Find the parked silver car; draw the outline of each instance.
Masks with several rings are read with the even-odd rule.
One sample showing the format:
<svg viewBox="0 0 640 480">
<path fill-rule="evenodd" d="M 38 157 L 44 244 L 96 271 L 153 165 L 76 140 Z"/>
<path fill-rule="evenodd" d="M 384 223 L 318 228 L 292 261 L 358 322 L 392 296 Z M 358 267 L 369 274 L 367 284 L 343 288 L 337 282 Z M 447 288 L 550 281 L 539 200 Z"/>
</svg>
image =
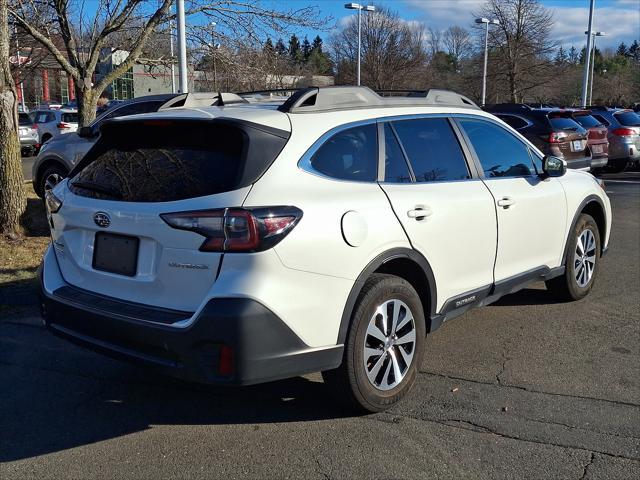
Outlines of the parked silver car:
<svg viewBox="0 0 640 480">
<path fill-rule="evenodd" d="M 592 111 L 592 116 L 608 127 L 609 152 L 609 159 L 606 169 L 610 171 L 617 172 L 623 171 L 630 163 L 638 163 L 640 160 L 640 116 L 631 109 L 618 109 L 603 107 L 589 107 Z"/>
<path fill-rule="evenodd" d="M 28 156 L 34 155 L 39 147 L 40 146 L 37 126 L 34 125 L 30 116 L 26 113 L 19 113 L 19 137 L 21 145 L 21 151 L 23 155 Z"/>
<path fill-rule="evenodd" d="M 164 94 L 139 97 L 125 102 L 110 109 L 96 119 L 90 126 L 80 128 L 75 134 L 57 136 L 42 145 L 40 152 L 32 168 L 32 180 L 35 191 L 40 197 L 44 196 L 45 186 L 66 177 L 73 167 L 85 155 L 98 139 L 101 125 L 107 120 L 118 117 L 153 112 L 161 109 L 186 106 L 194 106 L 200 104 L 211 105 L 215 100 L 215 94 Z"/>
<path fill-rule="evenodd" d="M 30 113 L 31 119 L 38 129 L 40 145 L 54 138 L 64 134 L 76 132 L 78 127 L 78 115 L 77 110 L 66 109 L 54 110 L 41 110 L 36 110 Z"/>
</svg>

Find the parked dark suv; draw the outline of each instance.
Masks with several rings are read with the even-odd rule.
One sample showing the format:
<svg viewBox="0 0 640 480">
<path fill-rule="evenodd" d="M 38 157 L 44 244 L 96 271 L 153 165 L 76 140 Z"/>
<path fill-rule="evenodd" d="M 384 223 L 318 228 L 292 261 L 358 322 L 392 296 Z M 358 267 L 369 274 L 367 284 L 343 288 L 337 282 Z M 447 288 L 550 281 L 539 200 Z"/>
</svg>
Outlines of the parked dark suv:
<svg viewBox="0 0 640 480">
<path fill-rule="evenodd" d="M 524 104 L 497 104 L 486 106 L 485 110 L 495 115 L 523 135 L 546 155 L 562 158 L 567 162 L 568 168 L 583 170 L 590 170 L 592 157 L 591 151 L 588 145 L 588 131 L 573 119 L 571 111 L 551 107 L 545 108 L 534 108 Z"/>
</svg>

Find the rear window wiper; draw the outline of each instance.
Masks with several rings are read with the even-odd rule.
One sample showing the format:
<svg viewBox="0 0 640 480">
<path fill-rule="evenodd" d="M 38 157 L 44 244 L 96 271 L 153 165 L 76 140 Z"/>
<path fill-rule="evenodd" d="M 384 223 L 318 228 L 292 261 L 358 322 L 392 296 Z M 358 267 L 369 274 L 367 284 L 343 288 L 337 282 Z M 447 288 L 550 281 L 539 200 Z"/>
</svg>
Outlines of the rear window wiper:
<svg viewBox="0 0 640 480">
<path fill-rule="evenodd" d="M 114 188 L 94 182 L 88 181 L 76 181 L 72 183 L 72 187 L 73 186 L 87 190 L 94 191 L 100 193 L 106 194 L 119 199 L 123 198 L 122 193 Z"/>
</svg>

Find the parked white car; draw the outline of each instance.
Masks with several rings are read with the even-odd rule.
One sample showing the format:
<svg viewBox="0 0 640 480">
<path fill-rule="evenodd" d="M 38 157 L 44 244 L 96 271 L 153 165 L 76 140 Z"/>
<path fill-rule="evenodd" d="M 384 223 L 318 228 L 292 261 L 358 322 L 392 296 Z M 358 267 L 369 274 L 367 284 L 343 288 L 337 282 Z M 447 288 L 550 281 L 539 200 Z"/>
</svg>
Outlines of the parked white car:
<svg viewBox="0 0 640 480">
<path fill-rule="evenodd" d="M 21 145 L 21 151 L 22 155 L 33 155 L 39 147 L 39 136 L 37 126 L 33 124 L 31 117 L 26 113 L 18 112 L 19 126 L 19 137 Z"/>
<path fill-rule="evenodd" d="M 399 401 L 412 386 L 422 360 L 426 334 L 469 309 L 488 304 L 534 281 L 544 280 L 551 294 L 566 300 L 579 300 L 591 291 L 610 237 L 611 204 L 599 181 L 586 172 L 568 171 L 563 160 L 544 156 L 520 134 L 461 95 L 433 89 L 421 97 L 383 98 L 363 86 L 302 89 L 282 103 L 236 100 L 219 107 L 180 108 L 105 122 L 99 140 L 66 179 L 45 194 L 53 238 L 41 266 L 43 318 L 53 333 L 110 355 L 143 363 L 192 380 L 222 384 L 253 384 L 322 370 L 326 382 L 336 385 L 340 397 L 367 411 L 382 411 Z"/>
<path fill-rule="evenodd" d="M 39 135 L 40 145 L 59 135 L 76 132 L 78 128 L 78 115 L 77 110 L 64 109 L 54 110 L 36 110 L 30 113 L 33 123 L 37 126 Z"/>
</svg>

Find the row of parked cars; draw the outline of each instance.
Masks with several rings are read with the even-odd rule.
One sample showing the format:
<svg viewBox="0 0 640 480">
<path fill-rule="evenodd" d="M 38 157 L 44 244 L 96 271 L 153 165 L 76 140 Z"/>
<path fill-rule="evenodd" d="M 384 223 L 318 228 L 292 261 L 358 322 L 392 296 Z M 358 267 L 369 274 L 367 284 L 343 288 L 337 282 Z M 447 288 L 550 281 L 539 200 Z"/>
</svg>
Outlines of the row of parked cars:
<svg viewBox="0 0 640 480">
<path fill-rule="evenodd" d="M 547 106 L 536 107 L 525 104 L 498 104 L 486 106 L 485 110 L 497 116 L 519 132 L 546 154 L 565 159 L 569 168 L 593 171 L 621 172 L 631 165 L 637 165 L 640 160 L 640 115 L 631 109 L 615 108 L 595 106 L 584 109 Z"/>
</svg>

